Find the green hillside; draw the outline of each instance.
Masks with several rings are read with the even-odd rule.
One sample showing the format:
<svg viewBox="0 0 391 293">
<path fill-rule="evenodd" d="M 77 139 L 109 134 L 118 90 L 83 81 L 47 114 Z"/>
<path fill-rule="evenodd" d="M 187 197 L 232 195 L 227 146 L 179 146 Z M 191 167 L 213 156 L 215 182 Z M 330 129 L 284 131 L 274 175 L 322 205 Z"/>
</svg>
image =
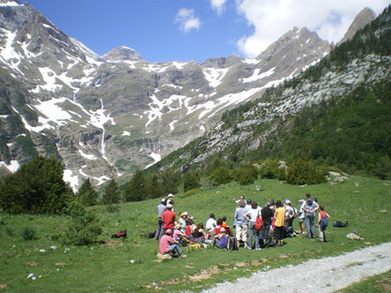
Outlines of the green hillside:
<svg viewBox="0 0 391 293">
<path fill-rule="evenodd" d="M 0 275 L 0 287 L 9 292 L 155 292 L 157 287 L 162 292 L 179 292 L 185 290 L 198 291 L 222 280 L 233 280 L 238 277 L 249 276 L 255 271 L 272 269 L 281 266 L 300 263 L 308 259 L 339 254 L 343 252 L 391 240 L 391 231 L 385 228 L 391 225 L 391 203 L 390 182 L 353 176 L 337 176 L 333 174 L 327 183 L 317 185 L 305 186 L 283 184 L 276 180 L 258 180 L 253 185 L 241 186 L 233 182 L 188 196 L 181 194 L 175 195 L 175 211 L 177 215 L 186 209 L 196 222 L 205 222 L 212 211 L 217 217 L 226 216 L 228 224 L 232 224 L 235 205 L 231 200 L 242 194 L 262 205 L 271 198 L 279 201 L 289 197 L 297 207 L 298 201 L 308 192 L 318 199 L 332 217 L 330 221 L 349 221 L 349 227 L 344 229 L 329 227 L 327 231 L 328 243 L 321 244 L 303 237 L 288 238 L 284 247 L 250 251 L 242 249 L 237 252 L 231 252 L 214 248 L 183 248 L 187 258 L 175 259 L 158 263 L 155 257 L 158 250 L 157 240 L 141 237 L 142 234 L 154 231 L 157 220 L 156 209 L 159 199 L 118 205 L 117 212 L 107 212 L 106 206 L 95 206 L 90 209 L 97 218 L 103 231 L 94 244 L 87 246 L 76 246 L 64 243 L 63 235 L 71 223 L 70 216 L 20 215 L 2 215 L 0 221 Z M 365 241 L 354 241 L 346 238 L 346 233 L 358 230 Z M 126 240 L 109 238 L 124 228 L 129 232 Z M 35 231 L 35 240 L 25 240 L 28 231 Z M 298 230 L 298 224 L 296 219 L 293 227 Z M 27 278 L 32 273 L 37 279 Z"/>
</svg>

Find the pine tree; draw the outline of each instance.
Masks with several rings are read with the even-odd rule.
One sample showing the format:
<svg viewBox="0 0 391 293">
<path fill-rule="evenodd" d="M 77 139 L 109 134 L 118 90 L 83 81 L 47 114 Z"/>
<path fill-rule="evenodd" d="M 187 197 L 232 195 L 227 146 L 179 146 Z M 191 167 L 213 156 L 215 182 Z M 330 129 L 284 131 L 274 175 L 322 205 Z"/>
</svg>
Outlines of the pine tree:
<svg viewBox="0 0 391 293">
<path fill-rule="evenodd" d="M 147 195 L 146 182 L 144 175 L 141 169 L 137 169 L 130 180 L 126 185 L 125 190 L 125 201 L 128 202 L 140 201 L 146 199 Z"/>
<path fill-rule="evenodd" d="M 166 195 L 170 193 L 175 194 L 178 192 L 178 187 L 181 181 L 181 176 L 179 172 L 175 172 L 172 168 L 168 168 L 161 174 L 162 179 L 162 183 L 161 188 L 163 196 L 164 195 Z"/>
<path fill-rule="evenodd" d="M 119 189 L 118 185 L 115 179 L 113 179 L 109 181 L 104 190 L 103 199 L 103 203 L 106 205 L 112 204 L 116 204 L 120 203 L 121 199 L 121 193 Z"/>
<path fill-rule="evenodd" d="M 148 177 L 146 181 L 146 188 L 147 198 L 156 198 L 162 196 L 159 180 L 159 179 L 156 173 L 154 173 Z"/>
<path fill-rule="evenodd" d="M 96 205 L 97 203 L 97 193 L 92 184 L 89 178 L 85 180 L 84 181 L 82 185 L 78 191 L 76 195 L 76 197 L 83 205 L 88 206 Z"/>
<path fill-rule="evenodd" d="M 60 162 L 53 158 L 36 157 L 26 165 L 24 165 L 15 173 L 6 177 L 2 182 L 0 189 L 0 204 L 3 209 L 11 213 L 22 213 L 26 212 L 54 214 L 64 212 L 68 202 L 73 193 L 69 186 L 67 186 L 63 179 L 63 167 Z"/>
<path fill-rule="evenodd" d="M 196 171 L 189 171 L 191 172 L 187 172 L 184 176 L 183 182 L 184 186 L 184 190 L 185 192 L 190 190 L 199 188 L 201 186 L 200 183 L 200 177 L 198 172 Z"/>
</svg>

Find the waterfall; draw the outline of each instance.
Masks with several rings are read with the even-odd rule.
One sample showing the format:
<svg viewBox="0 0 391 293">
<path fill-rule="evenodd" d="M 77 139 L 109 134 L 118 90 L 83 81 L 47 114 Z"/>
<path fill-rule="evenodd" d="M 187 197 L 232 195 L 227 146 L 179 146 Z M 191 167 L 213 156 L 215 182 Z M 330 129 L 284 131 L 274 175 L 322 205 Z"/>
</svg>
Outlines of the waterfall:
<svg viewBox="0 0 391 293">
<path fill-rule="evenodd" d="M 105 154 L 105 130 L 103 122 L 102 125 L 102 135 L 101 152 L 104 156 Z M 104 110 L 103 100 L 101 99 L 100 98 L 101 108 L 102 114 Z"/>
<path fill-rule="evenodd" d="M 77 100 L 78 96 L 76 91 L 73 95 L 73 102 L 77 103 Z"/>
</svg>

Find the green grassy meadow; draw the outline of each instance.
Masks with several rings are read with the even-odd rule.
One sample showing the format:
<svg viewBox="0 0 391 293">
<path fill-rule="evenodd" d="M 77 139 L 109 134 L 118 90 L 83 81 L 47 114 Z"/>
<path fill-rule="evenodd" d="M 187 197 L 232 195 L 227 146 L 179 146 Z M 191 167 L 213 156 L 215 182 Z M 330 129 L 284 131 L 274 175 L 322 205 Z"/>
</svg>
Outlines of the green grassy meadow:
<svg viewBox="0 0 391 293">
<path fill-rule="evenodd" d="M 333 177 L 329 182 L 317 185 L 295 186 L 274 180 L 259 180 L 253 185 L 241 186 L 234 182 L 187 196 L 180 194 L 175 196 L 175 210 L 178 218 L 181 211 L 187 210 L 194 218 L 196 223 L 201 222 L 205 223 L 210 213 L 214 213 L 217 218 L 226 215 L 228 224 L 232 225 L 235 206 L 232 200 L 242 195 L 256 201 L 262 206 L 271 198 L 278 200 L 290 199 L 299 208 L 298 200 L 304 198 L 306 193 L 311 193 L 331 216 L 326 234 L 329 243 L 320 243 L 302 236 L 286 239 L 285 247 L 264 249 L 260 251 L 242 249 L 234 252 L 230 252 L 212 247 L 199 249 L 187 247 L 183 249 L 187 257 L 160 262 L 156 262 L 156 255 L 158 251 L 158 242 L 154 239 L 144 238 L 142 234 L 154 231 L 157 221 L 156 207 L 161 199 L 122 204 L 119 212 L 109 213 L 104 206 L 96 206 L 91 208 L 98 217 L 104 232 L 99 236 L 99 244 L 87 247 L 65 246 L 57 239 L 70 219 L 64 216 L 24 215 L 1 215 L 0 232 L 0 289 L 9 292 L 156 292 L 199 291 L 220 282 L 250 275 L 257 271 L 264 271 L 290 264 L 294 265 L 309 259 L 333 255 L 371 245 L 391 241 L 391 182 L 361 177 L 349 176 L 343 183 L 333 184 Z M 25 227 L 31 227 L 37 230 L 37 239 L 28 241 L 23 239 L 22 232 Z M 354 230 L 358 230 L 365 241 L 354 241 L 346 238 L 346 234 Z M 111 235 L 125 229 L 128 231 L 128 239 L 111 239 Z M 332 228 L 332 222 L 338 220 L 344 222 L 349 220 L 349 228 Z M 295 230 L 299 229 L 297 218 L 294 223 Z M 28 278 L 29 274 L 34 274 L 35 279 Z"/>
</svg>

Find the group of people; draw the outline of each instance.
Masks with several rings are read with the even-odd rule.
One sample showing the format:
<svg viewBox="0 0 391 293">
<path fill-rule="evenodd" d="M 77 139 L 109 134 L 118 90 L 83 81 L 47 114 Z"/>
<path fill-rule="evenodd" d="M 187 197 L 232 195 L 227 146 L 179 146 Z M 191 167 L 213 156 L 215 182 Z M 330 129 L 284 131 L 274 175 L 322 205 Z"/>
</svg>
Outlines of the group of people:
<svg viewBox="0 0 391 293">
<path fill-rule="evenodd" d="M 238 200 L 232 199 L 237 204 L 234 214 L 234 221 L 232 228 L 227 225 L 225 216 L 217 219 L 212 212 L 209 217 L 204 228 L 203 222 L 196 224 L 186 211 L 181 213 L 178 220 L 173 209 L 174 205 L 174 194 L 169 194 L 166 199 L 162 199 L 157 208 L 158 214 L 158 222 L 155 234 L 155 239 L 159 241 L 159 252 L 162 254 L 169 254 L 174 257 L 178 257 L 182 255 L 182 251 L 181 247 L 190 244 L 204 242 L 215 245 L 219 248 L 227 248 L 229 236 L 233 236 L 233 229 L 235 232 L 235 237 L 239 243 L 242 242 L 245 249 L 252 249 L 259 250 L 264 246 L 274 243 L 278 246 L 283 246 L 283 239 L 287 237 L 295 237 L 297 233 L 304 234 L 306 229 L 307 238 L 315 238 L 315 214 L 319 210 L 316 226 L 318 226 L 320 242 L 327 242 L 325 235 L 325 227 L 322 220 L 331 218 L 324 210 L 324 206 L 319 206 L 316 198 L 312 198 L 310 194 L 306 194 L 306 198 L 299 201 L 301 205 L 298 212 L 289 199 L 282 202 L 278 199 L 276 202 L 272 199 L 266 203 L 264 207 L 260 207 L 255 201 L 247 200 L 242 195 Z M 296 233 L 293 228 L 293 220 L 298 217 L 301 231 Z"/>
</svg>

